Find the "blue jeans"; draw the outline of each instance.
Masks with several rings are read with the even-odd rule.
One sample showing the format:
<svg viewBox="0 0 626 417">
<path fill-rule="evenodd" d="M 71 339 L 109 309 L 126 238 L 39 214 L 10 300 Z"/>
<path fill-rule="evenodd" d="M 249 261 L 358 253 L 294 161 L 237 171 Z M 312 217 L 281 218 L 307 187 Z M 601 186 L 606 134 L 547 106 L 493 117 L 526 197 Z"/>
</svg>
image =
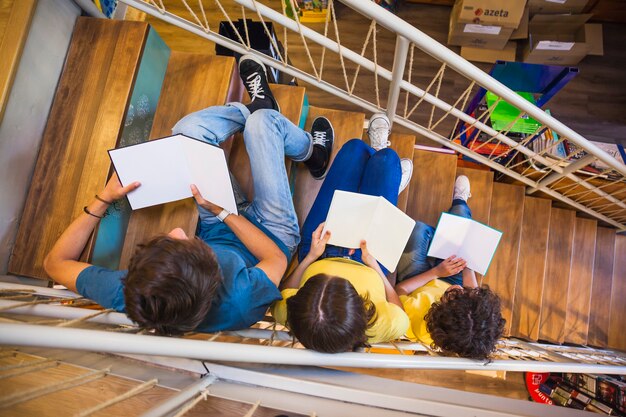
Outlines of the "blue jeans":
<svg viewBox="0 0 626 417">
<path fill-rule="evenodd" d="M 300 240 L 298 221 L 293 204 L 289 183 L 284 164 L 285 155 L 295 161 L 303 161 L 309 158 L 312 151 L 312 140 L 310 134 L 299 128 L 275 110 L 263 109 L 251 113 L 242 103 L 230 103 L 224 106 L 214 106 L 190 114 L 181 119 L 173 128 L 173 134 L 182 134 L 215 145 L 219 145 L 235 133 L 243 130 L 244 143 L 250 160 L 254 191 L 254 201 L 242 210 L 254 218 L 286 245 L 293 255 Z M 214 215 L 202 207 L 198 207 L 202 226 L 210 226 L 220 222 Z"/>
<path fill-rule="evenodd" d="M 383 197 L 393 204 L 397 204 L 401 173 L 400 159 L 394 150 L 387 148 L 377 151 L 359 139 L 352 139 L 343 145 L 332 164 L 312 207 L 302 227 L 302 239 L 299 249 L 299 260 L 303 259 L 308 253 L 310 249 L 312 232 L 326 219 L 335 190 L 341 190 Z M 361 263 L 361 251 L 357 250 L 354 255 L 348 256 L 349 249 L 328 245 L 320 259 L 328 257 L 348 257 Z"/>
<path fill-rule="evenodd" d="M 444 260 L 427 256 L 429 247 L 435 232 L 434 228 L 424 223 L 417 221 L 415 226 L 398 264 L 397 273 L 397 283 L 401 281 L 429 270 L 440 264 Z M 472 218 L 471 211 L 465 200 L 458 199 L 454 199 L 448 213 L 467 218 Z M 447 277 L 441 279 L 452 285 L 462 285 L 462 272 L 457 274 Z"/>
</svg>

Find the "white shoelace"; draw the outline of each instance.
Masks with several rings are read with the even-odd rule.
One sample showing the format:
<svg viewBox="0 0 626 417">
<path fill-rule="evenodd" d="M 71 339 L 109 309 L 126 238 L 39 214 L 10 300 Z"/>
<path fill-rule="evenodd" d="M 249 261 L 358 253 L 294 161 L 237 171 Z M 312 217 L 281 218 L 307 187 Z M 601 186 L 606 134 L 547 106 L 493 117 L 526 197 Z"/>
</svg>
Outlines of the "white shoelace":
<svg viewBox="0 0 626 417">
<path fill-rule="evenodd" d="M 314 131 L 313 133 L 312 131 L 313 140 L 313 144 L 322 145 L 320 146 L 325 146 L 326 142 L 326 132 L 324 131 Z"/>
<path fill-rule="evenodd" d="M 368 132 L 370 140 L 371 146 L 376 149 L 380 149 L 389 147 L 391 143 L 388 139 L 389 132 L 388 129 L 382 128 L 375 128 Z"/>
<path fill-rule="evenodd" d="M 264 91 L 261 85 L 261 78 L 259 72 L 255 72 L 247 77 L 246 83 L 248 87 L 249 94 L 251 95 L 251 101 L 253 101 L 257 98 L 261 99 L 265 99 Z"/>
</svg>

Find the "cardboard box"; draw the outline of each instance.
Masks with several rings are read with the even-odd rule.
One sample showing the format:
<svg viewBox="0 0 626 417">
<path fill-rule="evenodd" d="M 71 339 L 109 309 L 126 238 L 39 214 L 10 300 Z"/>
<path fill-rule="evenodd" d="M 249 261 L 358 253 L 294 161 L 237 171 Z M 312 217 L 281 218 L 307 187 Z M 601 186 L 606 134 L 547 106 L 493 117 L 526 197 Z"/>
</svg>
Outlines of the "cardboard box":
<svg viewBox="0 0 626 417">
<path fill-rule="evenodd" d="M 454 8 L 458 8 L 458 17 L 457 21 L 460 23 L 472 23 L 490 26 L 500 26 L 506 28 L 517 28 L 523 15 L 526 2 L 526 0 L 457 0 L 455 4 Z"/>
<path fill-rule="evenodd" d="M 462 3 L 456 3 L 451 14 L 448 39 L 448 45 L 465 46 L 471 46 L 476 48 L 491 49 L 503 49 L 505 46 L 514 30 L 514 28 L 507 28 L 495 25 L 483 25 L 472 23 L 460 22 L 459 18 L 461 11 Z"/>
<path fill-rule="evenodd" d="M 589 1 L 590 0 L 529 0 L 528 3 L 531 15 L 538 14 L 566 14 L 564 13 L 577 14 L 582 13 Z"/>
<path fill-rule="evenodd" d="M 519 25 L 511 35 L 510 40 L 528 39 L 529 18 L 530 14 L 528 6 L 526 7 L 523 15 Z"/>
<path fill-rule="evenodd" d="M 512 62 L 516 60 L 516 55 L 517 43 L 510 40 L 502 50 L 485 49 L 465 46 L 461 48 L 460 56 L 470 61 L 484 62 L 489 63 L 494 63 L 499 60 Z"/>
<path fill-rule="evenodd" d="M 529 63 L 563 65 L 577 65 L 588 53 L 601 54 L 602 33 L 596 25 L 586 25 L 585 22 L 591 17 L 590 13 L 581 15 L 537 15 L 532 18 L 529 24 L 529 39 L 524 48 L 523 61 Z"/>
</svg>

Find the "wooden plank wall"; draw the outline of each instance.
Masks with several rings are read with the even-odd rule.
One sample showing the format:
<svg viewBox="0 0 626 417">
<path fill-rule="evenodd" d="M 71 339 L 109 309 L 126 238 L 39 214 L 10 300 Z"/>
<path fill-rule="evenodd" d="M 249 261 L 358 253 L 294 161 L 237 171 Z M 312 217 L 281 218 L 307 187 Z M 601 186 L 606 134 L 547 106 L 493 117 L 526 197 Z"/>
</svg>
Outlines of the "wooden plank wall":
<svg viewBox="0 0 626 417">
<path fill-rule="evenodd" d="M 626 272 L 626 235 L 617 235 L 615 238 L 615 249 L 611 297 L 611 301 L 610 322 L 608 338 L 608 346 L 620 350 L 626 350 L 626 335 L 624 323 L 626 316 Z"/>
<path fill-rule="evenodd" d="M 170 135 L 172 128 L 183 116 L 210 106 L 224 104 L 227 97 L 235 62 L 233 58 L 172 51 L 168 66 L 150 137 L 152 139 Z M 194 236 L 198 218 L 197 209 L 193 198 L 133 211 L 129 222 L 119 267 L 126 268 L 137 244 L 155 235 L 168 232 L 176 227 L 181 227 L 190 236 Z"/>
<path fill-rule="evenodd" d="M 596 239 L 595 254 L 589 323 L 588 339 L 587 344 L 594 346 L 607 346 L 608 340 L 609 324 L 610 320 L 611 296 L 615 250 L 615 230 L 603 227 L 598 227 Z"/>
<path fill-rule="evenodd" d="M 413 160 L 414 147 L 416 139 L 414 135 L 410 135 L 397 133 L 392 133 L 390 136 L 391 148 L 395 150 L 401 159 L 406 158 Z M 398 199 L 397 207 L 406 212 L 408 203 L 409 196 L 411 192 L 410 181 L 409 184 L 401 194 L 399 194 Z"/>
<path fill-rule="evenodd" d="M 115 147 L 124 121 L 126 109 L 148 30 L 146 23 L 80 18 L 77 22 L 65 66 L 48 120 L 36 166 L 9 266 L 9 273 L 39 278 L 47 278 L 43 266 L 43 260 L 59 236 L 84 207 L 106 184 L 110 166 L 107 150 Z"/>
<path fill-rule="evenodd" d="M 532 340 L 537 340 L 539 333 L 539 323 L 541 312 L 542 292 L 543 290 L 551 212 L 551 201 L 527 196 L 524 200 L 524 213 L 523 217 L 518 269 L 512 319 L 511 334 L 515 336 L 526 338 Z"/>
<path fill-rule="evenodd" d="M 20 60 L 23 48 L 26 41 L 37 2 L 36 0 L 6 0 L 0 2 L 0 122 L 2 120 L 13 82 Z"/>
</svg>

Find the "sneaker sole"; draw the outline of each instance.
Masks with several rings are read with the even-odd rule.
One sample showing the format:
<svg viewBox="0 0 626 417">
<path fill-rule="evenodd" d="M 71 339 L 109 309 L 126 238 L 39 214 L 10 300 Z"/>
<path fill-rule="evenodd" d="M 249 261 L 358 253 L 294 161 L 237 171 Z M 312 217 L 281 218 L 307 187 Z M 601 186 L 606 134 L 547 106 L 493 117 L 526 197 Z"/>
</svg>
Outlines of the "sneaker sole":
<svg viewBox="0 0 626 417">
<path fill-rule="evenodd" d="M 242 71 L 240 70 L 241 62 L 244 60 L 250 60 L 260 65 L 264 72 L 265 77 L 268 81 L 268 85 L 270 84 L 267 76 L 267 72 L 265 64 L 263 62 L 253 55 L 244 55 L 240 60 L 238 66 L 239 71 Z M 280 107 L 280 105 L 277 100 L 274 100 L 276 104 L 277 108 L 277 110 L 275 111 L 281 112 Z"/>
</svg>

